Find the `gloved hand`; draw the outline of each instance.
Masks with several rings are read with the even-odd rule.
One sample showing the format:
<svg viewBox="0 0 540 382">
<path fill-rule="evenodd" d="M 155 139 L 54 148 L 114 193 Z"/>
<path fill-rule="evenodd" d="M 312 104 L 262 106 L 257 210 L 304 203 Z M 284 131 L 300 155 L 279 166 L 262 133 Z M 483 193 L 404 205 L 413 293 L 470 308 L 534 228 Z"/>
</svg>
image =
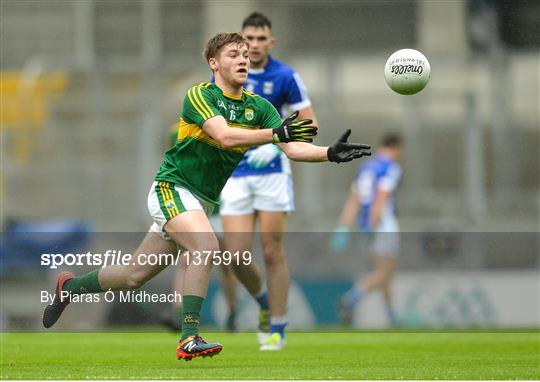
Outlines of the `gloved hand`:
<svg viewBox="0 0 540 382">
<path fill-rule="evenodd" d="M 296 141 L 301 142 L 312 142 L 314 137 L 317 133 L 318 128 L 315 126 L 305 126 L 312 123 L 312 120 L 308 119 L 295 121 L 300 112 L 296 111 L 283 121 L 280 127 L 273 129 L 273 143 L 284 143 Z"/>
<path fill-rule="evenodd" d="M 281 150 L 276 145 L 272 144 L 267 144 L 258 147 L 250 151 L 247 160 L 248 165 L 254 169 L 260 169 L 265 167 L 281 153 Z"/>
<path fill-rule="evenodd" d="M 330 240 L 330 246 L 333 251 L 338 252 L 343 252 L 349 247 L 351 238 L 351 233 L 349 228 L 345 226 L 339 226 L 335 228 Z"/>
<path fill-rule="evenodd" d="M 370 156 L 371 154 L 369 145 L 353 143 L 348 143 L 347 140 L 352 131 L 349 128 L 338 140 L 336 143 L 328 148 L 327 155 L 329 161 L 338 163 L 351 161 L 351 160 L 365 156 Z"/>
</svg>

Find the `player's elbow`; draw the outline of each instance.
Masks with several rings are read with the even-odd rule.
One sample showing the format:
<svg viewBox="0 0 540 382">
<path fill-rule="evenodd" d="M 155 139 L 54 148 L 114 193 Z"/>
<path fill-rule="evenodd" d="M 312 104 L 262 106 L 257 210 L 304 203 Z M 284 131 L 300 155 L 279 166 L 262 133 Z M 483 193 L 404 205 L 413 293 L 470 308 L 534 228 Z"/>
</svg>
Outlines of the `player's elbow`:
<svg viewBox="0 0 540 382">
<path fill-rule="evenodd" d="M 233 148 L 237 146 L 237 145 L 236 141 L 235 141 L 229 137 L 227 137 L 223 139 L 222 140 L 220 143 L 222 147 L 227 148 Z"/>
<path fill-rule="evenodd" d="M 231 148 L 235 147 L 235 142 L 232 136 L 224 132 L 221 133 L 216 135 L 214 138 L 219 144 L 221 146 L 224 148 Z"/>
</svg>

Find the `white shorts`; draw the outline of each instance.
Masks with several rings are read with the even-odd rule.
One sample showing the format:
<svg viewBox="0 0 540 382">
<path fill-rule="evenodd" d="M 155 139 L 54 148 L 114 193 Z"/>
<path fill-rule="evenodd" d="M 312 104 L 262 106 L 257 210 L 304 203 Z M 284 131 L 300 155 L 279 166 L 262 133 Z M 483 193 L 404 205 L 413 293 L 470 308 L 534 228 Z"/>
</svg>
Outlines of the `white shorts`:
<svg viewBox="0 0 540 382">
<path fill-rule="evenodd" d="M 223 226 L 221 218 L 219 214 L 215 213 L 210 216 L 209 217 L 209 221 L 217 237 L 220 241 L 223 237 Z"/>
<path fill-rule="evenodd" d="M 170 240 L 163 228 L 166 223 L 173 218 L 183 212 L 191 210 L 200 210 L 210 215 L 214 207 L 212 204 L 197 197 L 188 190 L 180 185 L 169 182 L 159 181 L 154 181 L 151 187 L 148 195 L 147 204 L 149 212 L 154 221 L 150 229 L 164 238 Z"/>
<path fill-rule="evenodd" d="M 220 215 L 245 215 L 254 213 L 255 210 L 262 211 L 277 211 L 290 212 L 294 210 L 294 197 L 292 175 L 289 173 L 271 173 L 271 174 L 236 177 L 230 177 L 221 193 L 221 197 Z"/>
<path fill-rule="evenodd" d="M 374 236 L 371 248 L 371 253 L 375 256 L 397 257 L 399 253 L 400 242 L 399 233 L 397 232 L 376 232 Z"/>
<path fill-rule="evenodd" d="M 396 257 L 399 253 L 400 246 L 399 225 L 396 219 L 383 219 L 375 231 L 371 248 L 371 253 L 375 256 L 381 256 Z"/>
</svg>

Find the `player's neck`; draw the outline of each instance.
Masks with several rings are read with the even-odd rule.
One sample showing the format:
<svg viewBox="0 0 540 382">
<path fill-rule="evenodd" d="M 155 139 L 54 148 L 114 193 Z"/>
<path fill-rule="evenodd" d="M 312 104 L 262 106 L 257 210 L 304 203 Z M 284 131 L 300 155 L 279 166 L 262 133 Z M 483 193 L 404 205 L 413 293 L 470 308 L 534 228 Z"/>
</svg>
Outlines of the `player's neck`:
<svg viewBox="0 0 540 382">
<path fill-rule="evenodd" d="M 393 161 L 395 160 L 395 156 L 392 151 L 384 148 L 380 148 L 382 149 L 379 149 L 378 154 L 379 155 Z"/>
<path fill-rule="evenodd" d="M 236 86 L 229 83 L 228 83 L 221 78 L 216 76 L 215 79 L 215 83 L 223 92 L 224 93 L 237 97 L 241 97 L 242 95 L 242 91 L 243 87 L 242 85 Z"/>
<path fill-rule="evenodd" d="M 250 67 L 252 69 L 264 69 L 268 64 L 269 60 L 269 56 L 266 56 L 263 60 L 258 63 L 251 62 Z"/>
</svg>

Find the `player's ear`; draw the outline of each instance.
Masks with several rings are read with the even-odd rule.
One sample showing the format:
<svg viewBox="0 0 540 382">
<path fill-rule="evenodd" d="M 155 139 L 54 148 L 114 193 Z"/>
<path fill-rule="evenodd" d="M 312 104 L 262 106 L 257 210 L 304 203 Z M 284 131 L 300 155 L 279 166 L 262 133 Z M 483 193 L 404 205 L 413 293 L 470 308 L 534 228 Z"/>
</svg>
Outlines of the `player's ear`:
<svg viewBox="0 0 540 382">
<path fill-rule="evenodd" d="M 270 40 L 269 49 L 272 49 L 274 46 L 276 40 L 273 34 L 270 35 Z"/>
<path fill-rule="evenodd" d="M 209 65 L 212 71 L 215 72 L 218 70 L 218 67 L 216 58 L 212 57 L 211 57 L 208 62 Z"/>
</svg>

